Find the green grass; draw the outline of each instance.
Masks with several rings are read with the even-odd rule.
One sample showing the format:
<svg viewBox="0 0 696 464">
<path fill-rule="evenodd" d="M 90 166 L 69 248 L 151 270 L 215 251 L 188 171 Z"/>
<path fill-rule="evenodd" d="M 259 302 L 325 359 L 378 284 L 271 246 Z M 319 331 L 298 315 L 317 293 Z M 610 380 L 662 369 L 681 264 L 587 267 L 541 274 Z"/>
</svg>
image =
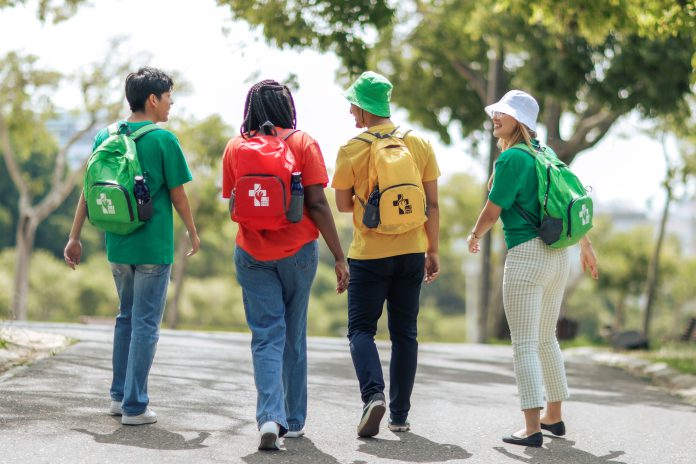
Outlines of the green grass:
<svg viewBox="0 0 696 464">
<path fill-rule="evenodd" d="M 683 373 L 692 374 L 696 375 L 696 344 L 692 343 L 674 343 L 663 346 L 659 349 L 654 351 L 646 351 L 638 354 L 641 358 L 646 359 L 652 362 L 662 362 L 675 369 Z"/>
<path fill-rule="evenodd" d="M 4 339 L 0 339 L 0 349 L 7 349 L 8 343 L 8 341 Z"/>
</svg>

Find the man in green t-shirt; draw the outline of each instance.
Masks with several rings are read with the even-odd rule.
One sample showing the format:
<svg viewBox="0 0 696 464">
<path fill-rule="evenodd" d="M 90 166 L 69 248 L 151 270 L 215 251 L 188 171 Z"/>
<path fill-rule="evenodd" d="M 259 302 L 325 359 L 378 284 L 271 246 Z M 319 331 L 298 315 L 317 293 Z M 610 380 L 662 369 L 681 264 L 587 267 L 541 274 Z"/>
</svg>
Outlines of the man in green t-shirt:
<svg viewBox="0 0 696 464">
<path fill-rule="evenodd" d="M 183 184 L 193 180 L 177 138 L 171 132 L 162 129 L 149 132 L 136 140 L 137 154 L 153 205 L 153 215 L 144 225 L 127 235 L 105 234 L 107 258 L 111 265 L 120 304 L 115 326 L 112 364 L 113 379 L 110 391 L 111 401 L 110 414 L 122 416 L 122 425 L 138 425 L 157 422 L 157 414 L 148 408 L 149 400 L 147 389 L 149 371 L 155 354 L 174 254 L 173 205 L 187 229 L 191 245 L 187 257 L 195 254 L 201 246 Z M 130 134 L 149 123 L 167 122 L 172 104 L 172 79 L 161 70 L 145 67 L 127 76 L 125 85 L 126 97 L 132 113 L 126 122 Z M 68 242 L 64 251 L 65 262 L 73 269 L 79 264 L 82 252 L 80 235 L 87 213 L 84 191 L 79 200 Z M 106 128 L 95 136 L 94 148 L 98 147 L 109 135 Z"/>
</svg>

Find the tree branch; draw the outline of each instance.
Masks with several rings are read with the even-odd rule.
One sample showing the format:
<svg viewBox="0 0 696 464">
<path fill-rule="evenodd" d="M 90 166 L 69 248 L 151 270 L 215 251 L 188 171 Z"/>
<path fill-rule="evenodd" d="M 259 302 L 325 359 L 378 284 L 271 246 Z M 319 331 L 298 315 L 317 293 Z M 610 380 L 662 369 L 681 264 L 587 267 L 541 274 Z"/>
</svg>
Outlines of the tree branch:
<svg viewBox="0 0 696 464">
<path fill-rule="evenodd" d="M 29 194 L 29 186 L 22 176 L 21 172 L 16 160 L 16 155 L 12 147 L 8 128 L 4 117 L 0 113 L 0 141 L 6 166 L 13 182 L 19 193 L 21 198 L 26 198 Z"/>
<path fill-rule="evenodd" d="M 544 109 L 544 124 L 547 130 L 547 144 L 553 149 L 558 151 L 559 145 L 562 141 L 560 131 L 560 121 L 562 114 L 562 109 L 560 103 L 554 97 L 549 96 L 545 98 Z"/>
<path fill-rule="evenodd" d="M 459 74 L 466 79 L 481 100 L 483 104 L 487 104 L 487 82 L 482 73 L 472 68 L 466 63 L 454 58 L 447 56 L 447 59 Z"/>
<path fill-rule="evenodd" d="M 588 110 L 582 117 L 576 126 L 575 131 L 569 140 L 565 141 L 559 140 L 557 154 L 560 159 L 567 164 L 570 164 L 576 155 L 580 152 L 593 146 L 603 138 L 614 123 L 621 115 L 621 113 L 603 110 L 596 112 L 592 110 Z"/>
<path fill-rule="evenodd" d="M 72 136 L 60 150 L 57 155 L 52 177 L 52 184 L 53 188 L 58 185 L 59 185 L 64 176 L 63 173 L 64 171 L 68 153 L 72 146 L 93 129 L 98 121 L 96 115 L 93 111 L 90 115 L 90 122 L 81 130 L 72 135 Z"/>
</svg>

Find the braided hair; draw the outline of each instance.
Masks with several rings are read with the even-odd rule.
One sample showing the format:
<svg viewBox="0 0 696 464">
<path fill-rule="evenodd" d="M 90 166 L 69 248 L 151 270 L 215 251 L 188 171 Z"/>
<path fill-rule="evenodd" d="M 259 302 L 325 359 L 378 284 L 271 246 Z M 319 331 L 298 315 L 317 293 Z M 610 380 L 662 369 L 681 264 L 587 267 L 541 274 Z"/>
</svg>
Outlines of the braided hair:
<svg viewBox="0 0 696 464">
<path fill-rule="evenodd" d="M 269 122 L 275 126 L 288 129 L 296 129 L 296 112 L 293 97 L 288 87 L 273 80 L 264 80 L 252 86 L 247 95 L 245 103 L 244 120 L 240 128 L 241 137 L 247 137 L 254 131 L 259 131 L 265 122 Z"/>
</svg>

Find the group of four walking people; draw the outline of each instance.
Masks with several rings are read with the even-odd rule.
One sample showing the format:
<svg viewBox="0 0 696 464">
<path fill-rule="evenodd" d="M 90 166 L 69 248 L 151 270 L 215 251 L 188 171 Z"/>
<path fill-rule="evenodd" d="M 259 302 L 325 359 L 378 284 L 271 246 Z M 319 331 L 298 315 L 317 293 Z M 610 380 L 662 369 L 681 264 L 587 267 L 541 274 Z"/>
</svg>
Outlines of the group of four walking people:
<svg viewBox="0 0 696 464">
<path fill-rule="evenodd" d="M 245 314 L 252 336 L 251 347 L 257 393 L 256 419 L 259 430 L 259 450 L 280 450 L 280 439 L 303 436 L 307 410 L 307 356 L 306 333 L 309 296 L 318 263 L 317 237 L 321 234 L 335 259 L 336 293 L 348 292 L 348 337 L 363 406 L 356 434 L 365 438 L 376 435 L 388 407 L 388 428 L 396 433 L 410 430 L 408 418 L 417 365 L 417 321 L 421 283 L 434 281 L 440 273 L 438 250 L 439 217 L 437 183 L 440 172 L 431 143 L 410 131 L 402 138 L 417 167 L 425 196 L 427 219 L 423 225 L 401 234 L 379 234 L 362 224 L 365 200 L 370 196 L 369 168 L 370 148 L 359 136 L 339 148 L 332 185 L 338 211 L 353 213 L 353 238 L 346 261 L 324 190 L 329 180 L 320 146 L 311 136 L 298 130 L 285 140 L 299 169 L 304 190 L 304 212 L 301 220 L 277 231 L 257 230 L 239 224 L 234 255 L 237 279 L 242 288 Z M 539 239 L 536 229 L 511 206 L 517 202 L 534 215 L 538 215 L 534 160 L 511 147 L 519 142 L 538 148 L 535 129 L 539 106 L 532 96 L 513 90 L 487 109 L 502 151 L 489 184 L 490 196 L 467 240 L 471 253 L 479 252 L 478 240 L 501 217 L 508 249 L 504 277 L 504 304 L 511 331 L 518 388 L 526 427 L 503 439 L 509 443 L 541 447 L 543 427 L 560 436 L 565 433 L 560 403 L 568 398 L 567 383 L 555 328 L 568 271 L 568 250 L 552 250 Z M 110 414 L 121 415 L 123 425 L 156 423 L 157 414 L 149 408 L 147 382 L 157 343 L 173 256 L 172 204 L 184 222 L 191 242 L 190 256 L 198 251 L 200 243 L 183 185 L 193 179 L 178 141 L 171 132 L 159 129 L 136 140 L 137 152 L 152 194 L 155 214 L 145 225 L 125 237 L 106 232 L 106 247 L 120 302 L 114 335 Z M 290 89 L 274 80 L 263 80 L 248 90 L 240 134 L 229 141 L 223 155 L 222 197 L 233 196 L 240 145 L 269 121 L 277 132 L 296 130 L 297 114 Z M 131 132 L 148 123 L 167 122 L 172 103 L 172 78 L 155 68 L 142 68 L 126 78 L 126 96 L 132 112 L 127 122 Z M 368 70 L 344 92 L 357 128 L 386 135 L 398 129 L 390 118 L 391 83 L 383 76 Z M 391 344 L 389 403 L 384 396 L 385 383 L 374 335 L 386 300 Z M 80 233 L 86 217 L 84 192 L 80 199 L 64 255 L 67 264 L 74 269 L 81 259 Z M 597 279 L 597 262 L 588 237 L 581 242 L 581 264 Z M 103 129 L 94 140 L 95 149 L 109 134 Z"/>
</svg>

